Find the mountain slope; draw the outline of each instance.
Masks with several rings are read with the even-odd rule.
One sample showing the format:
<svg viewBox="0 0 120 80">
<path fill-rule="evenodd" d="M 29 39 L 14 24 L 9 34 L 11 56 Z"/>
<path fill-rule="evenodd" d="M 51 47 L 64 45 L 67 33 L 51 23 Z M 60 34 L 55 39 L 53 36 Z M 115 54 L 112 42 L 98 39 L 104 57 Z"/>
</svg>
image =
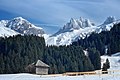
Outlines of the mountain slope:
<svg viewBox="0 0 120 80">
<path fill-rule="evenodd" d="M 108 17 L 107 18 L 104 22 L 104 23 L 98 26 L 100 28 L 96 29 L 96 33 L 100 33 L 102 31 L 110 31 L 110 29 L 115 25 L 113 24 L 117 24 L 120 23 L 120 20 L 116 20 L 115 17 L 110 16 Z"/>
<path fill-rule="evenodd" d="M 19 34 L 19 33 L 6 27 L 5 27 L 8 21 L 7 20 L 4 20 L 0 21 L 0 35 L 1 37 L 8 36 L 6 37 L 15 35 Z"/>
<path fill-rule="evenodd" d="M 96 26 L 95 25 L 95 24 L 90 21 L 91 20 L 81 18 L 79 19 L 74 19 L 72 18 L 67 24 L 66 23 L 62 29 L 61 29 L 56 33 L 47 39 L 46 42 L 48 45 L 59 45 L 57 46 L 62 45 L 69 45 L 73 42 L 77 40 L 82 38 L 83 40 L 87 35 L 88 37 L 91 33 L 95 32 L 96 33 L 100 33 L 102 31 L 108 31 L 112 28 L 114 24 L 116 24 L 120 22 L 120 20 L 116 20 L 114 17 L 110 16 L 111 17 L 108 17 L 102 25 Z"/>
<path fill-rule="evenodd" d="M 120 23 L 120 20 L 117 20 L 113 17 L 111 16 L 107 18 L 104 22 L 104 23 L 98 26 L 94 25 L 96 24 L 92 22 L 88 19 L 85 19 L 80 17 L 80 19 L 75 19 L 71 18 L 71 20 L 67 23 L 65 24 L 63 28 L 62 28 L 56 33 L 49 37 L 49 35 L 45 34 L 45 33 L 42 28 L 36 26 L 32 24 L 28 21 L 22 18 L 23 17 L 18 17 L 11 20 L 1 20 L 0 23 L 0 27 L 3 29 L 0 29 L 1 31 L 0 35 L 3 37 L 4 36 L 8 36 L 17 35 L 18 33 L 20 34 L 31 35 L 31 34 L 39 36 L 44 36 L 45 40 L 47 45 L 58 45 L 56 46 L 63 45 L 69 45 L 73 42 L 78 40 L 79 39 L 84 39 L 87 35 L 88 37 L 91 33 L 95 32 L 96 33 L 100 33 L 102 31 L 108 31 L 112 28 L 114 24 Z M 5 30 L 8 29 L 10 30 Z"/>
<path fill-rule="evenodd" d="M 0 23 L 0 29 L 1 27 L 0 31 L 1 29 L 0 35 L 7 36 L 5 35 L 9 36 L 7 35 L 11 36 L 15 33 L 16 33 L 27 35 L 31 35 L 31 34 L 35 35 L 40 36 L 44 34 L 45 34 L 45 33 L 41 27 L 38 27 L 32 24 L 28 21 L 24 19 L 21 17 L 17 17 L 11 20 L 1 20 Z M 18 34 L 14 34 L 16 35 Z"/>
<path fill-rule="evenodd" d="M 66 23 L 63 28 L 58 31 L 58 32 L 53 35 L 53 36 L 58 35 L 62 33 L 68 32 L 72 32 L 74 30 L 84 29 L 88 27 L 92 27 L 96 25 L 95 24 L 91 22 L 90 21 L 89 19 L 85 19 L 81 17 L 79 18 L 81 19 L 75 19 L 71 18 L 70 21 L 71 22 Z"/>
<path fill-rule="evenodd" d="M 16 17 L 18 18 L 15 18 L 11 20 L 7 23 L 6 27 L 11 28 L 11 29 L 16 31 L 22 34 L 30 35 L 31 34 L 36 35 L 40 35 L 46 33 L 42 30 L 43 29 L 32 24 L 26 20 L 21 17 Z"/>
<path fill-rule="evenodd" d="M 72 18 L 71 19 L 69 23 L 68 21 L 67 25 L 66 23 L 62 29 L 61 29 L 56 33 L 47 39 L 47 44 L 50 45 L 68 45 L 72 43 L 74 41 L 78 39 L 83 38 L 87 36 L 86 34 L 88 34 L 94 31 L 95 31 L 96 27 L 96 26 L 87 19 L 84 19 L 80 17 L 80 19 L 76 19 L 76 20 Z"/>
</svg>

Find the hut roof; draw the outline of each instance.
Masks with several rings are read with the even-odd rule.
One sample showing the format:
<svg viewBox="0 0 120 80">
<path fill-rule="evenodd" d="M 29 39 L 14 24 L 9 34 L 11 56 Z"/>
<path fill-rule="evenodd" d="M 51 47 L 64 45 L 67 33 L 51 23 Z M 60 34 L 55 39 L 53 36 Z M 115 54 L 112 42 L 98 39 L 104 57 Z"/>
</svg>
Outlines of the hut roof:
<svg viewBox="0 0 120 80">
<path fill-rule="evenodd" d="M 37 67 L 49 67 L 49 66 L 40 60 L 38 60 L 36 64 Z"/>
</svg>

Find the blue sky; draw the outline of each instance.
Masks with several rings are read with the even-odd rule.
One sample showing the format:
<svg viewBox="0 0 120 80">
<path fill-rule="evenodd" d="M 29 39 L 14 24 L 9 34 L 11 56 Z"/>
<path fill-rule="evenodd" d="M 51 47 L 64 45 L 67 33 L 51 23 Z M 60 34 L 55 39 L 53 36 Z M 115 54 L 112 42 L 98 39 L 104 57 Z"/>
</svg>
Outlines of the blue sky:
<svg viewBox="0 0 120 80">
<path fill-rule="evenodd" d="M 63 27 L 64 24 L 70 20 L 70 18 L 77 18 L 81 17 L 88 18 L 94 22 L 98 24 L 102 23 L 106 18 L 108 16 L 114 16 L 119 19 L 120 17 L 120 0 L 0 0 L 0 20 L 3 19 L 11 19 L 18 16 L 23 16 L 21 17 L 25 18 L 31 22 L 38 25 L 41 25 L 42 27 L 46 32 L 47 33 L 51 33 L 51 34 L 59 30 L 61 28 L 59 27 Z M 44 26 L 45 25 L 47 26 Z"/>
</svg>

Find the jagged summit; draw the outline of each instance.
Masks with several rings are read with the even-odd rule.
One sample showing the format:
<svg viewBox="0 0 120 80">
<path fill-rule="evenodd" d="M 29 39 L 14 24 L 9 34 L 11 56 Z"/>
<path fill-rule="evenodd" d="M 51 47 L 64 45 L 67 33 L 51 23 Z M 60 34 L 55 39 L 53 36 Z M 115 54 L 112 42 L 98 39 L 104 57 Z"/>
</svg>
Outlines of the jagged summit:
<svg viewBox="0 0 120 80">
<path fill-rule="evenodd" d="M 91 33 L 95 31 L 96 27 L 94 24 L 93 26 L 93 24 L 89 19 L 85 19 L 81 17 L 79 19 L 75 19 L 71 18 L 69 22 L 65 24 L 63 28 L 61 29 L 56 33 L 50 37 L 48 38 L 46 42 L 48 43 L 46 44 L 53 45 L 69 45 L 74 41 L 79 39 L 84 38 Z"/>
<path fill-rule="evenodd" d="M 15 17 L 17 18 L 13 18 L 13 20 L 17 19 L 18 20 L 26 20 L 22 17 Z"/>
<path fill-rule="evenodd" d="M 100 33 L 102 31 L 109 31 L 114 25 L 115 24 L 119 23 L 120 21 L 120 20 L 116 20 L 116 18 L 112 16 L 108 16 L 110 17 L 107 17 L 103 24 L 102 24 L 98 26 L 100 28 L 96 29 L 97 34 L 98 33 Z"/>
<path fill-rule="evenodd" d="M 79 28 L 78 24 L 75 19 L 71 18 L 69 22 L 68 23 L 64 25 L 63 30 L 67 30 L 65 29 L 69 30 L 74 29 L 78 29 Z"/>
<path fill-rule="evenodd" d="M 81 17 L 79 18 L 81 19 L 75 19 L 71 18 L 70 21 L 71 22 L 66 23 L 63 28 L 64 29 L 77 29 L 89 27 L 93 26 L 93 25 L 90 21 L 89 19 L 85 19 Z"/>
<path fill-rule="evenodd" d="M 104 23 L 98 26 L 95 26 L 94 23 L 92 23 L 89 19 L 85 19 L 81 17 L 79 19 L 75 19 L 71 18 L 69 22 L 65 24 L 63 28 L 61 29 L 56 33 L 52 36 L 47 39 L 47 44 L 50 45 L 58 45 L 56 46 L 61 45 L 69 45 L 73 42 L 79 39 L 84 39 L 87 35 L 88 37 L 91 33 L 96 32 L 94 33 L 99 33 L 103 31 L 109 31 L 114 25 L 115 24 L 120 23 L 120 20 L 116 20 L 115 17 L 110 16 L 108 17 L 107 18 Z"/>
<path fill-rule="evenodd" d="M 116 19 L 114 16 L 111 16 L 107 17 L 107 18 L 104 22 L 103 24 L 109 24 L 117 20 Z"/>
<path fill-rule="evenodd" d="M 63 28 L 62 28 L 56 33 L 51 36 L 55 36 L 62 33 L 74 31 L 72 30 L 80 30 L 81 28 L 81 30 L 86 28 L 89 27 L 94 27 L 96 25 L 89 20 L 90 19 L 85 19 L 81 17 L 78 19 L 71 18 L 69 22 L 65 24 Z"/>
</svg>

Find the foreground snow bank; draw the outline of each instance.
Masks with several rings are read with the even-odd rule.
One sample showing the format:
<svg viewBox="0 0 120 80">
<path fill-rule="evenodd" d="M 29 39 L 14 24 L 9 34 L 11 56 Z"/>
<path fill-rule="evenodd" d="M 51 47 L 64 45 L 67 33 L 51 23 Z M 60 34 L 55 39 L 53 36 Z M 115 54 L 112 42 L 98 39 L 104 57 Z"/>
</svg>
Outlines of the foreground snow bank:
<svg viewBox="0 0 120 80">
<path fill-rule="evenodd" d="M 94 80 L 119 80 L 120 78 L 120 76 L 108 75 L 104 74 L 106 75 L 88 75 L 74 76 L 61 76 L 63 75 L 57 76 L 46 76 L 48 75 L 44 76 L 46 75 L 42 76 L 38 75 L 26 74 L 3 74 L 5 75 L 0 75 L 0 80 L 91 80 L 89 79 Z"/>
</svg>

